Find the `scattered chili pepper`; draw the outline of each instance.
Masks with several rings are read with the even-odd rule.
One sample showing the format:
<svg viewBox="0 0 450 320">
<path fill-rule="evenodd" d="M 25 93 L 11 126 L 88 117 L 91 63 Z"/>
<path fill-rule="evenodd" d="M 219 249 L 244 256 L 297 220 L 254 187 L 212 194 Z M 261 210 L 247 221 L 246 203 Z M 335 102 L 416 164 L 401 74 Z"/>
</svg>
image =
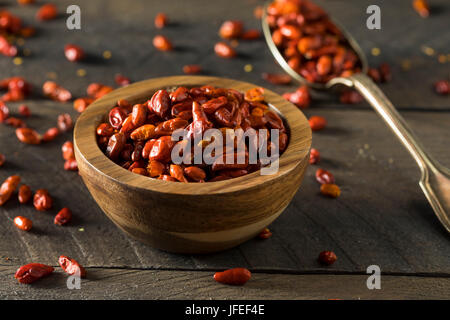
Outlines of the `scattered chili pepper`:
<svg viewBox="0 0 450 320">
<path fill-rule="evenodd" d="M 44 95 L 56 101 L 65 102 L 69 101 L 72 97 L 72 94 L 66 89 L 62 87 L 55 82 L 51 81 L 46 81 L 43 85 L 43 91 Z"/>
<path fill-rule="evenodd" d="M 421 17 L 426 18 L 430 15 L 430 11 L 428 3 L 426 0 L 413 0 L 413 7 L 414 9 Z"/>
<path fill-rule="evenodd" d="M 310 107 L 309 106 L 311 102 L 311 98 L 307 86 L 301 86 L 295 91 L 290 93 L 286 93 L 282 96 L 287 100 L 294 104 L 301 109 L 306 109 L 304 108 Z"/>
<path fill-rule="evenodd" d="M 381 81 L 381 74 L 379 70 L 375 68 L 369 68 L 367 74 L 368 72 L 369 77 L 376 83 L 380 83 Z"/>
<path fill-rule="evenodd" d="M 317 169 L 315 174 L 316 178 L 317 181 L 321 184 L 331 184 L 335 182 L 335 181 L 334 177 L 332 173 L 323 169 Z"/>
<path fill-rule="evenodd" d="M 50 128 L 42 135 L 41 141 L 48 142 L 53 140 L 60 134 L 60 130 L 58 128 L 54 127 Z"/>
<path fill-rule="evenodd" d="M 31 112 L 29 108 L 27 107 L 29 106 L 24 105 L 20 105 L 18 111 L 19 109 L 19 114 L 25 117 L 29 117 L 31 116 Z"/>
<path fill-rule="evenodd" d="M 253 128 L 257 131 L 261 129 L 276 129 L 280 130 L 278 146 L 281 154 L 287 147 L 288 137 L 284 123 L 278 114 L 272 111 L 264 101 L 264 90 L 260 88 L 254 88 L 242 93 L 232 89 L 216 88 L 209 86 L 189 88 L 182 87 L 175 88 L 170 93 L 166 90 L 159 90 L 147 101 L 133 105 L 123 100 L 118 101 L 110 111 L 108 117 L 110 123 L 100 123 L 96 129 L 97 139 L 99 146 L 109 158 L 124 168 L 135 173 L 167 181 L 198 182 L 214 181 L 238 177 L 259 170 L 260 166 L 248 164 L 248 151 L 243 155 L 244 163 L 225 164 L 220 161 L 232 149 L 214 155 L 215 160 L 210 167 L 198 165 L 176 165 L 171 162 L 171 153 L 177 142 L 171 140 L 171 134 L 178 129 L 185 129 L 186 138 L 193 138 L 194 134 L 200 134 L 215 126 L 227 135 L 227 129 L 234 133 L 233 128 L 241 128 L 245 130 Z M 268 143 L 267 148 L 269 155 L 272 145 Z M 204 147 L 212 142 L 202 141 Z"/>
<path fill-rule="evenodd" d="M 216 55 L 222 58 L 232 58 L 236 56 L 236 51 L 230 46 L 224 42 L 217 42 L 214 48 Z"/>
<path fill-rule="evenodd" d="M 259 30 L 255 29 L 250 29 L 248 30 L 247 30 L 242 33 L 240 38 L 244 40 L 253 40 L 260 39 L 261 37 L 261 33 Z"/>
<path fill-rule="evenodd" d="M 217 282 L 225 284 L 234 285 L 244 285 L 251 277 L 251 273 L 248 269 L 244 268 L 232 268 L 234 269 L 229 269 L 222 272 L 217 272 L 214 274 L 214 278 Z"/>
<path fill-rule="evenodd" d="M 11 77 L 0 80 L 0 88 L 9 90 L 0 99 L 6 102 L 7 101 L 19 101 L 25 99 L 31 92 L 31 84 L 27 82 L 24 78 L 20 77 Z"/>
<path fill-rule="evenodd" d="M 309 163 L 312 164 L 317 164 L 319 162 L 320 158 L 320 153 L 317 149 L 313 148 L 311 148 L 310 152 L 310 156 Z"/>
<path fill-rule="evenodd" d="M 32 4 L 36 1 L 34 0 L 17 0 L 17 2 L 21 5 L 25 5 Z"/>
<path fill-rule="evenodd" d="M 19 184 L 21 179 L 19 176 L 15 175 L 9 177 L 4 181 L 0 187 L 0 206 L 4 205 L 11 197 L 17 188 Z"/>
<path fill-rule="evenodd" d="M 359 92 L 352 90 L 345 90 L 347 91 L 343 91 L 340 95 L 340 102 L 344 104 L 354 104 L 361 103 L 364 99 Z"/>
<path fill-rule="evenodd" d="M 326 127 L 327 123 L 326 119 L 324 117 L 320 116 L 311 116 L 308 120 L 312 131 L 317 131 L 321 130 Z"/>
<path fill-rule="evenodd" d="M 219 35 L 223 38 L 226 39 L 239 38 L 241 35 L 243 31 L 243 23 L 240 21 L 235 21 L 237 20 L 233 21 L 225 21 L 221 26 L 219 31 Z"/>
<path fill-rule="evenodd" d="M 64 160 L 76 159 L 75 158 L 74 151 L 74 147 L 73 142 L 70 141 L 66 141 L 62 146 L 61 151 L 62 149 L 62 155 Z"/>
<path fill-rule="evenodd" d="M 14 223 L 17 228 L 23 230 L 23 231 L 27 231 L 31 230 L 32 226 L 32 221 L 29 219 L 25 217 L 21 216 L 18 216 L 14 218 Z"/>
<path fill-rule="evenodd" d="M 22 266 L 17 270 L 15 274 L 15 278 L 21 283 L 29 284 L 34 282 L 50 274 L 54 271 L 54 268 L 50 266 L 38 263 L 31 263 L 26 265 Z"/>
<path fill-rule="evenodd" d="M 329 265 L 334 264 L 337 259 L 337 258 L 336 254 L 332 251 L 324 251 L 319 254 L 319 258 L 318 259 L 320 263 L 325 265 Z"/>
<path fill-rule="evenodd" d="M 21 204 L 24 204 L 29 202 L 32 196 L 31 188 L 27 185 L 22 185 L 19 189 L 18 195 L 18 199 Z"/>
<path fill-rule="evenodd" d="M 153 38 L 153 44 L 155 48 L 161 51 L 171 51 L 173 48 L 173 46 L 169 39 L 167 37 L 160 35 L 158 35 Z"/>
<path fill-rule="evenodd" d="M 78 167 L 77 162 L 75 159 L 69 159 L 65 161 L 64 166 L 64 170 L 69 171 L 78 171 Z"/>
<path fill-rule="evenodd" d="M 81 113 L 94 101 L 94 99 L 89 97 L 86 97 L 82 98 L 78 98 L 75 100 L 74 101 L 73 106 L 75 110 Z"/>
<path fill-rule="evenodd" d="M 62 114 L 58 115 L 57 122 L 58 127 L 61 132 L 66 132 L 72 129 L 73 127 L 73 121 L 70 115 L 71 114 L 66 113 L 64 114 Z"/>
<path fill-rule="evenodd" d="M 273 84 L 280 85 L 287 85 L 291 83 L 292 82 L 292 78 L 287 74 L 278 74 L 266 73 L 262 73 L 262 78 L 267 81 Z"/>
<path fill-rule="evenodd" d="M 40 7 L 36 15 L 37 19 L 42 21 L 46 21 L 55 19 L 57 17 L 58 13 L 57 7 L 53 4 L 51 3 L 47 3 L 49 4 L 44 4 L 44 5 Z"/>
<path fill-rule="evenodd" d="M 63 255 L 61 255 L 58 260 L 59 263 L 61 267 L 64 271 L 70 275 L 78 275 L 83 278 L 86 276 L 86 271 L 76 260 Z"/>
<path fill-rule="evenodd" d="M 442 81 L 438 81 L 434 84 L 434 88 L 435 92 L 441 95 L 448 95 L 450 91 L 450 82 L 447 80 L 440 80 Z"/>
<path fill-rule="evenodd" d="M 24 121 L 18 118 L 14 117 L 9 117 L 9 118 L 5 120 L 5 122 L 6 124 L 11 126 L 15 128 L 25 128 L 27 127 Z"/>
<path fill-rule="evenodd" d="M 202 69 L 200 65 L 192 64 L 191 65 L 187 65 L 183 66 L 183 72 L 186 74 L 197 74 L 201 73 Z"/>
<path fill-rule="evenodd" d="M 81 60 L 84 59 L 85 55 L 84 50 L 79 46 L 72 44 L 66 44 L 64 48 L 64 54 L 68 61 L 72 62 L 76 62 Z"/>
<path fill-rule="evenodd" d="M 33 204 L 35 208 L 39 211 L 46 211 L 50 209 L 52 207 L 53 201 L 48 192 L 46 189 L 38 189 L 35 194 L 33 200 Z"/>
<path fill-rule="evenodd" d="M 381 77 L 381 82 L 388 82 L 390 81 L 392 77 L 390 65 L 386 63 L 384 63 L 379 66 L 379 69 Z"/>
<path fill-rule="evenodd" d="M 16 46 L 12 45 L 7 39 L 7 38 L 2 35 L 0 35 L 0 53 L 4 55 L 9 57 L 13 57 L 17 55 L 18 54 L 18 50 Z"/>
<path fill-rule="evenodd" d="M 166 14 L 164 13 L 158 13 L 155 18 L 154 23 L 156 28 L 161 29 L 165 27 L 168 23 L 168 18 Z"/>
<path fill-rule="evenodd" d="M 6 157 L 2 154 L 0 152 L 0 166 L 1 168 L 4 164 L 6 160 Z"/>
<path fill-rule="evenodd" d="M 114 90 L 112 87 L 108 86 L 98 83 L 91 83 L 87 88 L 87 95 L 94 99 L 98 99 L 110 92 Z"/>
<path fill-rule="evenodd" d="M 271 237 L 272 236 L 272 232 L 267 228 L 265 228 L 259 233 L 258 237 L 262 239 L 267 239 Z"/>
<path fill-rule="evenodd" d="M 340 189 L 336 184 L 330 183 L 324 183 L 326 184 L 322 184 L 320 188 L 321 194 L 333 198 L 337 198 L 340 194 Z"/>
<path fill-rule="evenodd" d="M 17 128 L 16 131 L 16 135 L 19 140 L 20 141 L 27 144 L 40 144 L 41 142 L 41 138 L 39 134 L 34 130 L 30 128 Z"/>
<path fill-rule="evenodd" d="M 4 122 L 9 116 L 10 112 L 8 107 L 6 105 L 1 99 L 0 101 L 0 123 Z"/>
<path fill-rule="evenodd" d="M 131 82 L 131 80 L 127 77 L 121 74 L 116 74 L 115 77 L 115 81 L 117 85 L 121 86 L 125 86 L 130 84 Z"/>
<path fill-rule="evenodd" d="M 62 209 L 61 209 L 55 217 L 54 220 L 54 224 L 62 226 L 63 225 L 65 225 L 71 221 L 72 217 L 72 213 L 70 209 L 66 207 Z"/>
</svg>

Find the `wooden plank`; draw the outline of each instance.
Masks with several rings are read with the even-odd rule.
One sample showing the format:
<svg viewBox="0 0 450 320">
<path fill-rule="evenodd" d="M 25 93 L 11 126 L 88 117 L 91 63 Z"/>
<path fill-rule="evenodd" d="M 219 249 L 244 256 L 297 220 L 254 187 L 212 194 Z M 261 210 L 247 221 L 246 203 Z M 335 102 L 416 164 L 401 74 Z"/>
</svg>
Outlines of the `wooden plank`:
<svg viewBox="0 0 450 320">
<path fill-rule="evenodd" d="M 314 178 L 315 166 L 308 168 L 301 188 L 288 208 L 271 227 L 274 236 L 266 241 L 254 239 L 237 248 L 220 253 L 202 256 L 175 255 L 152 249 L 126 237 L 106 218 L 92 199 L 76 173 L 64 171 L 59 146 L 70 136 L 63 136 L 48 144 L 36 147 L 17 143 L 12 128 L 0 126 L 0 139 L 2 152 L 7 155 L 8 161 L 0 171 L 0 180 L 18 172 L 33 189 L 47 187 L 55 199 L 55 207 L 49 212 L 37 212 L 31 205 L 19 206 L 17 199 L 0 208 L 0 258 L 9 257 L 16 266 L 32 261 L 55 264 L 58 256 L 64 254 L 75 257 L 87 266 L 95 266 L 215 270 L 235 266 L 242 266 L 261 271 L 300 272 L 365 272 L 367 265 L 378 264 L 384 272 L 450 274 L 450 261 L 448 236 L 435 217 L 418 185 L 419 171 L 412 159 L 373 112 L 309 109 L 307 115 L 318 114 L 327 117 L 330 126 L 326 129 L 313 135 L 313 145 L 322 152 L 321 167 L 331 170 L 342 189 L 342 196 L 338 199 L 325 199 L 318 193 L 319 187 Z M 450 120 L 450 113 L 405 112 L 406 119 L 417 132 L 428 150 L 446 165 L 450 167 L 450 154 L 446 148 L 447 140 L 444 127 Z M 49 127 L 60 110 L 54 108 L 52 103 L 43 102 L 39 110 L 33 110 L 40 116 L 29 123 L 37 128 Z M 75 217 L 71 226 L 61 227 L 53 225 L 53 216 L 63 205 L 73 209 Z M 340 259 L 330 268 L 320 266 L 315 259 L 321 250 L 334 250 Z M 16 215 L 24 215 L 34 220 L 34 230 L 25 233 L 13 227 L 12 220 Z"/>
<path fill-rule="evenodd" d="M 252 278 L 245 286 L 236 287 L 219 284 L 213 280 L 213 272 L 116 269 L 98 268 L 87 269 L 88 278 L 82 280 L 80 289 L 68 290 L 66 284 L 67 276 L 59 269 L 51 276 L 31 285 L 20 284 L 13 277 L 16 268 L 1 266 L 0 271 L 0 281 L 4 284 L 0 288 L 0 299 L 158 299 L 209 299 L 237 299 L 241 300 L 264 299 L 272 300 L 321 299 L 344 299 L 348 300 L 365 299 L 446 299 L 450 298 L 450 278 L 381 275 L 381 290 L 369 290 L 366 285 L 367 275 L 289 275 L 258 273 L 253 273 Z"/>
</svg>

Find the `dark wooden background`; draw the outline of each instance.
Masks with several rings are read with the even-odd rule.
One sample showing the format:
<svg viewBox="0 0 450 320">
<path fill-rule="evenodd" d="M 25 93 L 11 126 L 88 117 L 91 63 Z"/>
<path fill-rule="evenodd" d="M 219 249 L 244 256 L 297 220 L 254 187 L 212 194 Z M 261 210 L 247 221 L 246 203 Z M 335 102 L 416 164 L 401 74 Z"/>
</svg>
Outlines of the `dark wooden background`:
<svg viewBox="0 0 450 320">
<path fill-rule="evenodd" d="M 30 205 L 22 206 L 15 199 L 0 208 L 0 292 L 1 298 L 61 298 L 146 298 L 229 298 L 235 296 L 251 298 L 347 298 L 450 297 L 450 237 L 439 224 L 418 185 L 420 174 L 416 164 L 384 124 L 367 104 L 348 106 L 339 104 L 335 96 L 327 96 L 315 101 L 305 115 L 324 115 L 330 123 L 327 129 L 313 135 L 313 145 L 323 153 L 320 166 L 332 171 L 342 189 L 342 196 L 335 200 L 323 198 L 314 177 L 316 166 L 309 168 L 301 188 L 288 208 L 270 228 L 274 235 L 268 240 L 255 239 L 226 252 L 202 256 L 175 255 L 153 249 L 128 238 L 113 225 L 99 209 L 76 173 L 64 171 L 59 147 L 72 136 L 66 133 L 46 145 L 32 146 L 19 144 L 11 127 L 0 125 L 0 153 L 7 155 L 7 162 L 0 170 L 0 180 L 17 173 L 34 189 L 47 188 L 55 199 L 54 208 L 48 212 L 38 212 Z M 75 97 L 83 96 L 88 83 L 99 82 L 114 86 L 114 75 L 120 72 L 135 81 L 161 76 L 182 74 L 182 65 L 194 63 L 203 65 L 204 74 L 234 78 L 264 86 L 281 93 L 295 89 L 295 85 L 280 87 L 266 83 L 261 77 L 261 72 L 281 72 L 263 41 L 239 42 L 237 59 L 222 60 L 213 54 L 219 26 L 226 19 L 242 19 L 247 28 L 260 28 L 260 22 L 253 17 L 253 8 L 264 2 L 255 0 L 235 1 L 61 1 L 56 3 L 63 13 L 68 4 L 80 4 L 82 14 L 82 30 L 67 31 L 64 17 L 47 23 L 37 23 L 34 18 L 37 6 L 18 7 L 14 1 L 2 1 L 2 6 L 24 18 L 25 22 L 38 26 L 38 36 L 26 40 L 22 47 L 31 52 L 18 67 L 8 57 L 0 57 L 0 78 L 18 75 L 26 77 L 34 86 L 33 94 L 26 102 L 34 114 L 26 123 L 41 132 L 54 125 L 58 114 L 67 112 L 76 118 L 72 105 L 53 102 L 40 96 L 43 81 L 56 77 L 56 81 L 70 90 Z M 450 53 L 450 7 L 447 0 L 432 1 L 432 16 L 423 20 L 411 8 L 410 1 L 317 0 L 356 37 L 366 53 L 371 66 L 386 62 L 392 66 L 394 80 L 381 86 L 417 134 L 429 152 L 443 164 L 450 167 L 449 135 L 450 131 L 450 100 L 431 91 L 433 82 L 450 77 L 450 62 L 440 63 L 437 55 Z M 69 294 L 65 287 L 65 277 L 59 274 L 32 287 L 17 284 L 13 275 L 18 266 L 32 261 L 56 265 L 60 254 L 73 257 L 89 268 L 90 277 L 85 281 L 82 292 Z M 245 289 L 221 288 L 211 279 L 212 271 L 237 266 L 247 267 L 258 275 Z M 386 289 L 379 295 L 366 289 L 364 272 L 370 264 L 379 265 L 386 276 Z M 370 31 L 365 27 L 366 9 L 369 4 L 378 4 L 382 11 L 382 30 Z M 65 60 L 62 49 L 66 43 L 76 43 L 89 53 L 86 61 L 74 64 Z M 53 226 L 54 214 L 64 206 L 70 207 L 76 216 L 69 227 Z M 152 47 L 152 37 L 157 34 L 167 35 L 173 42 L 176 50 L 168 53 L 158 52 Z M 332 249 L 338 256 L 337 264 L 324 268 L 316 262 L 318 252 Z M 17 214 L 33 219 L 33 231 L 26 233 L 15 228 L 12 220 Z M 156 30 L 152 22 L 157 12 L 166 12 L 172 22 L 164 30 Z M 436 55 L 430 56 L 423 53 L 423 46 L 434 48 Z M 379 56 L 371 56 L 374 46 L 382 51 Z M 14 115 L 20 103 L 9 103 Z M 111 59 L 103 59 L 105 49 L 112 53 Z M 252 72 L 244 72 L 244 65 L 252 65 Z M 411 65 L 410 71 L 402 69 L 405 61 Z M 82 78 L 76 73 L 80 68 L 87 73 Z M 339 289 L 345 283 L 350 290 Z"/>
</svg>

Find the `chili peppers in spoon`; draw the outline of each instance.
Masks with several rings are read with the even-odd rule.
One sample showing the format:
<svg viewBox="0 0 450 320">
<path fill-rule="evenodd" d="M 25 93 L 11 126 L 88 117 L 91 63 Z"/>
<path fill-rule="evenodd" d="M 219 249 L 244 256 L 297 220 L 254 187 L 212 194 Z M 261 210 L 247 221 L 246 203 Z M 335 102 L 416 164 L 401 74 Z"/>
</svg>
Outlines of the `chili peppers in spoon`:
<svg viewBox="0 0 450 320">
<path fill-rule="evenodd" d="M 329 90 L 336 86 L 342 86 L 357 90 L 370 104 L 392 130 L 416 161 L 420 168 L 422 174 L 419 184 L 427 198 L 439 220 L 448 232 L 450 232 L 450 170 L 444 167 L 426 153 L 424 149 L 395 107 L 373 81 L 366 75 L 368 68 L 367 60 L 363 52 L 353 37 L 342 28 L 337 26 L 320 7 L 308 0 L 288 0 L 280 1 L 276 0 L 265 5 L 262 21 L 262 25 L 265 38 L 270 50 L 281 67 L 293 78 L 299 82 L 317 90 Z"/>
</svg>

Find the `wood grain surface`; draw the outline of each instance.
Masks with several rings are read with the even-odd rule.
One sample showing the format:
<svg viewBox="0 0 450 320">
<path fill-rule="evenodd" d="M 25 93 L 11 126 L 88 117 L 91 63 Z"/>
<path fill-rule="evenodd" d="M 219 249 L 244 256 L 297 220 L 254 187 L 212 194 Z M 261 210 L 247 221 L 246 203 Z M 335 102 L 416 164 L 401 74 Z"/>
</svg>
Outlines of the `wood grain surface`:
<svg viewBox="0 0 450 320">
<path fill-rule="evenodd" d="M 90 299 L 134 299 L 138 300 L 149 299 L 175 299 L 202 300 L 219 299 L 242 300 L 294 300 L 317 299 L 321 300 L 334 299 L 348 300 L 383 299 L 403 300 L 408 299 L 432 299 L 437 300 L 450 298 L 450 278 L 410 276 L 394 276 L 386 275 L 381 277 L 381 290 L 369 290 L 366 285 L 368 275 L 301 275 L 253 273 L 250 281 L 244 286 L 227 286 L 213 281 L 213 272 L 201 271 L 144 270 L 98 268 L 88 268 L 87 273 L 87 278 L 81 280 L 80 289 L 68 290 L 66 282 L 68 277 L 59 270 L 49 277 L 45 278 L 31 286 L 9 281 L 11 274 L 16 270 L 10 267 L 0 266 L 0 282 L 7 284 L 0 287 L 0 299 L 47 299 L 51 300 Z"/>
<path fill-rule="evenodd" d="M 253 271 L 287 273 L 362 273 L 369 264 L 378 264 L 385 273 L 417 275 L 422 274 L 446 277 L 450 274 L 450 249 L 449 236 L 439 224 L 418 185 L 419 171 L 415 163 L 378 117 L 366 104 L 351 106 L 339 105 L 335 96 L 317 100 L 305 112 L 308 117 L 315 114 L 327 117 L 330 127 L 313 135 L 313 145 L 323 153 L 320 167 L 333 171 L 343 195 L 337 200 L 321 198 L 312 166 L 307 172 L 301 189 L 283 215 L 270 227 L 275 236 L 265 241 L 254 239 L 233 250 L 206 256 L 175 255 L 152 249 L 128 238 L 107 219 L 90 196 L 77 173 L 64 172 L 60 149 L 63 142 L 72 138 L 70 134 L 61 135 L 53 142 L 39 146 L 24 145 L 17 142 L 13 128 L 0 125 L 0 153 L 7 155 L 7 162 L 0 170 L 0 180 L 18 172 L 33 189 L 47 187 L 56 200 L 51 212 L 37 212 L 30 205 L 20 206 L 14 199 L 0 209 L 0 265 L 8 269 L 1 283 L 15 284 L 12 274 L 17 266 L 31 261 L 54 264 L 61 253 L 72 256 L 88 267 L 194 270 L 215 270 L 235 266 L 249 267 Z M 75 118 L 77 114 L 70 104 L 63 104 L 44 99 L 40 93 L 42 83 L 56 74 L 56 81 L 71 90 L 75 97 L 84 96 L 87 85 L 94 81 L 114 86 L 114 75 L 120 72 L 136 81 L 155 77 L 181 74 L 182 65 L 199 62 L 204 68 L 205 74 L 233 78 L 265 86 L 279 93 L 294 89 L 295 85 L 281 87 L 268 84 L 261 78 L 261 72 L 281 72 L 262 41 L 239 42 L 237 59 L 223 60 L 213 54 L 214 43 L 219 41 L 218 28 L 224 19 L 242 19 L 249 28 L 260 26 L 252 14 L 253 8 L 263 1 L 212 2 L 204 0 L 173 2 L 136 0 L 132 2 L 99 0 L 95 1 L 74 1 L 82 8 L 82 31 L 67 31 L 64 18 L 39 24 L 37 37 L 26 40 L 22 47 L 32 51 L 18 67 L 8 58 L 0 56 L 0 77 L 23 75 L 34 85 L 34 93 L 26 103 L 34 114 L 26 123 L 41 132 L 55 125 L 58 113 L 69 112 Z M 357 0 L 321 1 L 352 33 L 366 52 L 372 66 L 385 61 L 393 66 L 393 81 L 380 86 L 398 108 L 431 154 L 449 168 L 450 162 L 448 144 L 450 113 L 450 99 L 433 94 L 431 86 L 434 81 L 448 77 L 449 64 L 438 63 L 437 55 L 427 56 L 420 48 L 425 45 L 432 47 L 438 53 L 449 53 L 450 31 L 446 26 L 450 16 L 450 8 L 446 0 L 433 0 L 433 15 L 428 19 L 422 19 L 410 8 L 410 2 Z M 382 31 L 370 31 L 365 28 L 366 7 L 374 2 L 382 7 Z M 89 55 L 87 61 L 76 64 L 65 61 L 62 48 L 69 42 L 83 46 Z M 168 53 L 157 52 L 151 45 L 154 34 L 165 34 L 173 40 L 176 50 Z M 69 206 L 75 214 L 73 224 L 59 228 L 52 223 L 54 215 L 63 206 Z M 20 8 L 11 0 L 3 6 L 24 18 L 26 23 L 34 24 L 35 6 Z M 321 250 L 334 250 L 339 259 L 332 267 L 322 267 L 315 260 Z M 12 226 L 12 219 L 19 214 L 33 219 L 34 229 L 26 234 Z M 155 30 L 152 17 L 159 11 L 167 12 L 173 23 L 164 30 Z M 404 58 L 411 62 L 411 70 L 403 71 L 401 67 Z M 369 53 L 372 47 L 380 48 L 381 54 L 375 57 Z M 185 277 L 194 280 L 201 277 L 200 273 L 188 273 Z M 71 1 L 62 0 L 57 2 L 62 11 Z M 105 50 L 111 51 L 112 59 L 104 59 L 102 55 Z M 10 103 L 10 108 L 16 115 L 19 103 Z M 54 294 L 40 290 L 35 297 Z M 430 287 L 447 283 L 439 278 Z M 77 75 L 79 68 L 86 71 L 84 78 Z M 252 72 L 244 72 L 245 65 L 251 65 Z M 126 289 L 118 289 L 122 296 L 126 296 Z M 124 274 L 118 272 L 116 280 Z"/>
</svg>

